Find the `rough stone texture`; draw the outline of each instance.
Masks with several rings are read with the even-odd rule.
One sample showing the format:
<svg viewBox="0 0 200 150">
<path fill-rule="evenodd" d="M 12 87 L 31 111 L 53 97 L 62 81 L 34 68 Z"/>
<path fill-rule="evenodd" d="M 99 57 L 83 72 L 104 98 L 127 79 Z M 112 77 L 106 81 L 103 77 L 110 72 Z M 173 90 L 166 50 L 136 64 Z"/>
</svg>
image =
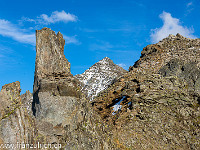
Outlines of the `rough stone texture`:
<svg viewBox="0 0 200 150">
<path fill-rule="evenodd" d="M 171 35 L 156 44 L 150 45 L 149 45 L 142 50 L 140 59 L 131 67 L 129 68 L 130 72 L 131 70 L 135 71 L 135 70 L 139 69 L 143 72 L 153 71 L 153 72 L 157 73 L 160 68 L 165 65 L 172 59 L 179 59 L 185 62 L 185 63 L 190 62 L 194 62 L 196 63 L 198 68 L 200 67 L 200 39 L 192 39 L 186 38 L 182 36 L 179 34 L 175 35 L 177 36 Z"/>
<path fill-rule="evenodd" d="M 35 77 L 34 92 L 36 92 L 41 80 L 45 78 L 46 79 L 50 79 L 54 80 L 56 78 L 60 78 L 68 76 L 70 73 L 70 64 L 67 60 L 64 55 L 64 49 L 65 41 L 63 38 L 62 34 L 58 31 L 57 36 L 54 31 L 53 31 L 48 28 L 44 28 L 41 30 L 36 30 L 36 54 L 35 73 Z"/>
<path fill-rule="evenodd" d="M 43 28 L 42 30 L 36 30 L 36 51 L 35 74 L 34 79 L 33 100 L 34 98 L 33 105 L 33 111 L 35 116 L 40 119 L 44 118 L 47 120 L 51 120 L 51 118 L 61 118 L 60 114 L 66 115 L 64 109 L 60 109 L 60 105 L 64 104 L 63 108 L 64 107 L 71 107 L 71 105 L 65 105 L 68 103 L 68 99 L 56 98 L 62 96 L 66 96 L 79 97 L 77 86 L 78 83 L 76 79 L 71 75 L 70 70 L 70 64 L 67 60 L 64 55 L 64 49 L 65 41 L 61 33 L 59 31 L 56 36 L 55 32 L 47 28 Z M 53 110 L 49 108 L 50 106 L 54 108 Z M 60 113 L 55 112 L 60 111 Z M 72 108 L 67 108 L 70 109 Z"/>
<path fill-rule="evenodd" d="M 175 36 L 170 35 L 169 37 L 156 44 L 147 46 L 142 52 L 141 58 L 131 67 L 129 72 L 120 77 L 115 79 L 111 85 L 105 90 L 99 93 L 91 103 L 81 91 L 81 83 L 71 75 L 69 68 L 69 64 L 65 58 L 63 52 L 63 41 L 61 33 L 56 34 L 49 29 L 45 28 L 37 32 L 37 45 L 36 64 L 33 99 L 33 111 L 36 118 L 30 115 L 31 92 L 27 92 L 20 97 L 20 89 L 19 82 L 13 83 L 3 86 L 0 95 L 0 144 L 21 142 L 32 143 L 62 143 L 62 149 L 70 150 L 75 149 L 86 150 L 99 150 L 103 149 L 107 150 L 136 149 L 187 149 L 196 150 L 200 149 L 200 97 L 199 93 L 200 81 L 200 70 L 199 66 L 200 44 L 199 39 L 189 39 L 182 37 L 179 33 Z"/>
<path fill-rule="evenodd" d="M 98 95 L 98 93 L 108 88 L 109 85 L 113 82 L 115 78 L 119 77 L 124 74 L 128 72 L 127 71 L 115 64 L 113 62 L 110 58 L 106 57 L 105 58 L 96 63 L 84 72 L 83 74 L 78 75 L 74 76 L 81 81 L 83 85 L 82 91 L 87 95 L 90 100 L 93 100 L 94 97 Z"/>
<path fill-rule="evenodd" d="M 71 74 L 69 68 L 69 64 L 66 60 L 63 53 L 64 43 L 61 33 L 56 34 L 49 29 L 45 28 L 39 31 L 36 31 L 36 43 L 37 47 L 36 56 L 36 62 L 34 86 L 33 103 L 33 111 L 36 118 L 37 124 L 38 132 L 46 137 L 50 143 L 61 143 L 64 149 L 106 149 L 115 147 L 109 138 L 108 134 L 104 133 L 102 129 L 104 126 L 99 116 L 93 109 L 90 105 L 84 94 L 82 94 L 80 90 L 82 88 L 80 87 L 81 83 L 75 78 Z"/>
<path fill-rule="evenodd" d="M 130 72 L 126 74 L 115 82 L 106 90 L 101 93 L 92 103 L 94 107 L 105 122 L 109 125 L 114 125 L 112 129 L 114 140 L 121 149 L 200 149 L 200 107 L 199 84 L 200 40 L 198 39 L 189 39 L 182 37 L 179 33 L 175 36 L 171 35 L 167 38 L 156 44 L 147 46 L 141 53 L 141 58 L 137 61 L 133 67 L 130 67 Z"/>
<path fill-rule="evenodd" d="M 0 143 L 3 144 L 11 144 L 6 147 L 4 147 L 1 145 L 0 149 L 19 150 L 20 146 L 16 144 L 19 143 L 30 143 L 34 144 L 40 141 L 38 137 L 38 133 L 35 127 L 35 121 L 28 113 L 24 107 L 21 101 L 20 94 L 21 89 L 20 88 L 20 84 L 19 81 L 4 85 L 0 93 L 0 104 L 1 102 L 0 109 L 1 113 L 0 114 L 1 117 L 0 122 Z"/>
<path fill-rule="evenodd" d="M 52 122 L 49 120 L 33 118 L 32 115 L 29 115 L 27 110 L 27 105 L 29 105 L 29 101 L 24 100 L 30 100 L 32 94 L 29 92 L 21 96 L 23 99 L 23 103 L 20 97 L 20 86 L 19 82 L 15 82 L 4 86 L 3 87 L 0 93 L 0 102 L 5 105 L 7 101 L 8 106 L 4 105 L 5 108 L 1 107 L 1 114 L 0 127 L 0 144 L 11 144 L 5 149 L 14 150 L 24 149 L 17 144 L 23 144 L 23 143 L 36 145 L 39 141 L 40 144 L 54 144 L 58 143 L 62 144 L 62 149 L 110 149 L 115 147 L 109 138 L 109 133 L 104 133 L 105 126 L 102 122 L 100 117 L 94 111 L 90 106 L 87 100 L 83 98 L 77 101 L 77 105 L 72 102 L 76 98 L 63 96 L 62 98 L 68 98 L 69 102 L 68 105 L 74 105 L 73 107 L 74 109 L 69 110 L 70 106 L 66 107 L 66 105 L 58 104 L 61 110 L 68 112 L 67 116 L 71 115 L 65 121 L 64 123 L 60 123 L 62 118 L 65 114 L 60 114 L 62 117 L 58 118 L 51 118 L 56 120 Z M 17 102 L 10 106 L 13 97 Z M 49 110 L 54 110 L 53 106 L 49 106 Z M 53 123 L 57 122 L 57 120 L 59 124 L 54 125 Z M 4 149 L 2 145 L 0 145 L 0 149 Z M 45 96 L 48 98 L 49 94 Z M 59 98 L 60 96 L 54 97 Z M 55 113 L 60 113 L 59 111 Z"/>
<path fill-rule="evenodd" d="M 18 81 L 11 84 L 8 84 L 2 87 L 2 89 L 0 95 L 0 99 L 1 103 L 0 108 L 0 118 L 3 118 L 7 116 L 5 115 L 12 113 L 17 108 L 21 105 L 20 93 L 21 91 L 20 87 L 20 83 Z"/>
<path fill-rule="evenodd" d="M 30 116 L 33 116 L 32 106 L 33 100 L 33 95 L 29 90 L 27 91 L 26 92 L 26 93 L 21 95 L 21 100 L 24 108 L 28 113 Z"/>
<path fill-rule="evenodd" d="M 185 79 L 188 84 L 190 91 L 191 92 L 195 92 L 192 94 L 200 95 L 200 70 L 197 66 L 197 62 L 191 61 L 193 62 L 185 63 L 183 62 L 185 61 L 178 59 L 171 59 L 166 65 L 162 67 L 159 71 L 160 74 L 167 77 L 172 76 L 177 76 L 177 77 Z"/>
</svg>

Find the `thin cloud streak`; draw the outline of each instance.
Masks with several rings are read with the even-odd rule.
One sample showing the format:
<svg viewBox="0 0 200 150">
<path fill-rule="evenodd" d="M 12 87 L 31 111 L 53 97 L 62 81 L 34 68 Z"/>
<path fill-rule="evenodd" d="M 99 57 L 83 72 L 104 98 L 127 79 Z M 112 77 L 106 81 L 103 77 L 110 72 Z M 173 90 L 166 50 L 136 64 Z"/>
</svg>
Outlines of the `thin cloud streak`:
<svg viewBox="0 0 200 150">
<path fill-rule="evenodd" d="M 123 68 L 126 68 L 127 67 L 126 64 L 122 63 L 118 64 L 117 65 Z"/>
<path fill-rule="evenodd" d="M 134 51 L 138 51 L 137 50 L 129 49 L 128 50 L 127 45 L 119 44 L 112 44 L 106 41 L 97 40 L 96 43 L 93 43 L 89 45 L 89 50 L 92 51 L 103 51 L 107 52 L 120 53 L 129 53 Z M 121 50 L 123 49 L 125 48 L 125 50 Z"/>
<path fill-rule="evenodd" d="M 193 2 L 190 2 L 186 4 L 186 12 L 185 16 L 186 16 L 191 13 L 194 9 Z"/>
<path fill-rule="evenodd" d="M 73 44 L 80 45 L 81 43 L 81 41 L 80 43 L 78 39 L 76 39 L 76 36 L 69 36 L 63 35 L 64 40 L 65 38 L 65 43 L 68 44 Z"/>
<path fill-rule="evenodd" d="M 15 25 L 8 21 L 3 19 L 0 19 L 0 35 L 7 37 L 9 37 L 19 42 L 28 44 L 35 45 L 35 34 L 33 33 L 27 33 L 25 30 L 21 29 L 16 25 Z"/>
<path fill-rule="evenodd" d="M 78 17 L 73 14 L 67 13 L 63 10 L 62 11 L 58 12 L 60 11 L 56 11 L 52 12 L 50 16 L 49 16 L 46 14 L 42 14 L 35 19 L 28 18 L 26 17 L 22 17 L 22 20 L 20 21 L 34 22 L 36 24 L 40 24 L 44 25 L 53 24 L 60 22 L 68 23 L 69 22 L 76 22 L 78 19 Z"/>
<path fill-rule="evenodd" d="M 189 2 L 188 4 L 187 2 L 187 7 L 189 7 L 193 5 L 193 2 Z"/>
<path fill-rule="evenodd" d="M 105 41 L 101 41 L 100 44 L 95 43 L 90 45 L 90 48 L 89 49 L 93 51 L 100 51 L 98 50 L 103 51 L 110 51 L 114 46 L 110 44 L 110 43 Z"/>
<path fill-rule="evenodd" d="M 29 44 L 35 46 L 36 42 L 36 40 L 35 33 L 28 31 L 30 30 L 22 29 L 18 26 L 14 24 L 13 24 L 7 20 L 3 19 L 0 19 L 0 35 L 3 35 L 1 36 L 12 38 L 12 39 L 21 43 Z M 64 35 L 64 39 L 65 39 L 67 44 L 69 44 L 70 43 L 79 45 L 80 43 L 76 38 L 76 36 L 68 36 Z"/>
</svg>

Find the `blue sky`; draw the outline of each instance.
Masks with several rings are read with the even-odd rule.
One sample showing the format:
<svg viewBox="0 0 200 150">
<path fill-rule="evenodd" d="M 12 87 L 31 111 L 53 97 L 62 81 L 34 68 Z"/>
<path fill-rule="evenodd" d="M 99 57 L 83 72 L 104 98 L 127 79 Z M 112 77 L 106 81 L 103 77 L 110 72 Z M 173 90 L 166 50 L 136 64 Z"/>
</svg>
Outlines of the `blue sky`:
<svg viewBox="0 0 200 150">
<path fill-rule="evenodd" d="M 12 0 L 10 1 L 2 0 L 0 6 L 0 77 L 1 79 L 0 86 L 16 81 L 21 81 L 22 94 L 27 90 L 32 91 L 34 75 L 35 55 L 36 55 L 35 46 L 35 30 L 39 30 L 44 27 L 48 27 L 57 32 L 59 31 L 63 34 L 66 41 L 65 50 L 65 55 L 71 64 L 71 71 L 73 75 L 82 73 L 95 63 L 107 56 L 112 59 L 115 63 L 127 69 L 140 57 L 140 53 L 145 46 L 157 42 L 170 34 L 175 34 L 178 32 L 187 37 L 194 38 L 199 38 L 200 34 L 200 23 L 199 19 L 200 11 L 200 0 L 141 0 L 103 0 L 99 1 L 89 0 L 59 0 L 55 1 L 49 0 L 36 0 L 32 1 L 22 0 Z"/>
</svg>

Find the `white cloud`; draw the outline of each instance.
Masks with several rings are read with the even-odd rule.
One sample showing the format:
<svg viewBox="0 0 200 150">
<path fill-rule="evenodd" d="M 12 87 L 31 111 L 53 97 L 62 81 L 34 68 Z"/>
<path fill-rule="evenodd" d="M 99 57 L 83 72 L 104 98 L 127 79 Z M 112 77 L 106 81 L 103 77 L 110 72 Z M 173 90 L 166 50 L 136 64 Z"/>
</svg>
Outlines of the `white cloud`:
<svg viewBox="0 0 200 150">
<path fill-rule="evenodd" d="M 23 43 L 32 44 L 30 45 L 35 45 L 35 34 L 33 33 L 29 33 L 22 29 L 21 29 L 16 25 L 15 25 L 8 21 L 3 19 L 0 19 L 0 35 L 7 37 L 9 37 L 19 42 Z"/>
<path fill-rule="evenodd" d="M 31 44 L 31 45 L 35 46 L 36 42 L 36 40 L 35 33 L 31 32 L 28 31 L 31 29 L 22 29 L 18 26 L 6 20 L 2 19 L 0 19 L 0 35 L 7 37 L 9 37 L 21 43 Z M 80 44 L 80 43 L 76 38 L 76 36 L 68 36 L 64 35 L 64 38 L 67 44 L 71 43 L 76 44 Z"/>
<path fill-rule="evenodd" d="M 163 13 L 158 16 L 162 19 L 163 23 L 163 26 L 160 28 L 153 29 L 151 32 L 151 38 L 152 42 L 156 43 L 157 42 L 168 36 L 169 36 L 169 34 L 177 35 L 175 34 L 179 33 L 184 36 L 190 38 L 197 38 L 193 35 L 194 31 L 192 28 L 188 28 L 181 25 L 179 19 L 175 18 L 172 17 L 171 14 L 163 11 Z"/>
<path fill-rule="evenodd" d="M 189 7 L 193 5 L 193 2 L 189 2 L 188 4 L 187 2 L 187 7 Z"/>
<path fill-rule="evenodd" d="M 64 10 L 60 12 L 58 11 L 56 11 L 52 12 L 51 16 L 49 16 L 45 14 L 40 15 L 40 16 L 39 18 L 43 20 L 41 21 L 47 24 L 59 22 L 65 22 L 65 23 L 69 22 L 73 22 L 77 21 L 77 16 L 73 15 L 74 14 L 66 13 Z"/>
<path fill-rule="evenodd" d="M 60 22 L 68 23 L 69 22 L 76 22 L 78 19 L 78 17 L 72 14 L 68 13 L 67 14 L 64 10 L 62 11 L 56 11 L 52 12 L 50 16 L 46 15 L 48 14 L 43 14 L 39 16 L 35 19 L 28 18 L 26 17 L 22 17 L 22 20 L 20 21 L 34 22 L 36 24 L 48 25 L 49 24 Z"/>
<path fill-rule="evenodd" d="M 117 65 L 123 68 L 126 68 L 126 64 L 122 63 L 118 64 Z"/>
<path fill-rule="evenodd" d="M 64 40 L 65 38 L 65 43 L 67 44 L 71 44 L 69 43 L 73 44 L 77 44 L 77 45 L 81 44 L 76 38 L 76 36 L 69 36 L 63 35 Z"/>
</svg>

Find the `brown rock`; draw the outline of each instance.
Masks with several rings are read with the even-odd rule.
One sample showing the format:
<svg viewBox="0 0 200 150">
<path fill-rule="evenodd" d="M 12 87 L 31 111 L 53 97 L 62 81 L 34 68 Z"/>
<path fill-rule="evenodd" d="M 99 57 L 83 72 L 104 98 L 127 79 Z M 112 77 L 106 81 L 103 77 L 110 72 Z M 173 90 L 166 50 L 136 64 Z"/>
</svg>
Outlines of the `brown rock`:
<svg viewBox="0 0 200 150">
<path fill-rule="evenodd" d="M 62 105 L 62 102 L 67 105 L 67 102 L 63 102 L 62 96 L 66 96 L 79 97 L 79 93 L 77 89 L 78 80 L 74 79 L 70 72 L 70 64 L 67 60 L 64 55 L 64 49 L 65 41 L 61 33 L 59 31 L 56 36 L 55 32 L 48 28 L 44 28 L 41 30 L 36 30 L 36 51 L 35 74 L 34 80 L 33 99 L 33 112 L 36 117 L 49 119 L 52 117 L 59 118 L 60 114 L 55 112 L 65 113 L 65 110 L 61 109 L 59 105 Z M 49 111 L 49 105 L 53 105 L 52 109 Z M 59 98 L 52 97 L 53 95 Z M 65 107 L 70 106 L 69 104 Z M 64 119 L 59 119 L 62 120 Z"/>
<path fill-rule="evenodd" d="M 200 70 L 200 39 L 188 39 L 178 34 L 175 36 L 170 35 L 170 36 L 156 44 L 149 45 L 142 50 L 140 59 L 130 68 L 130 72 L 124 75 L 107 89 L 94 99 L 93 104 L 92 102 L 94 108 L 108 125 L 116 127 L 112 131 L 116 143 L 118 147 L 126 149 L 196 149 L 200 149 L 200 144 L 199 140 L 200 134 L 200 114 L 198 113 L 200 108 L 199 82 Z M 119 81 L 125 79 L 125 86 Z"/>
<path fill-rule="evenodd" d="M 6 149 L 13 150 L 17 150 L 22 149 L 20 144 L 19 143 L 23 144 L 24 143 L 34 144 L 39 142 L 43 143 L 45 141 L 41 141 L 37 139 L 38 135 L 37 128 L 36 130 L 35 124 L 35 120 L 27 112 L 24 108 L 25 108 L 21 102 L 20 91 L 20 84 L 19 81 L 4 85 L 0 93 L 0 104 L 1 102 L 0 108 L 1 112 L 0 127 L 0 143 L 5 144 L 9 144 L 7 148 L 4 147 Z M 3 149 L 3 145 L 1 145 L 1 149 Z"/>
<path fill-rule="evenodd" d="M 5 116 L 15 111 L 15 109 L 19 107 L 21 104 L 20 91 L 21 93 L 20 85 L 19 81 L 14 82 L 9 84 L 4 85 L 1 90 L 0 95 L 0 103 L 1 101 L 0 110 L 0 117 L 2 118 L 7 117 Z"/>
</svg>

